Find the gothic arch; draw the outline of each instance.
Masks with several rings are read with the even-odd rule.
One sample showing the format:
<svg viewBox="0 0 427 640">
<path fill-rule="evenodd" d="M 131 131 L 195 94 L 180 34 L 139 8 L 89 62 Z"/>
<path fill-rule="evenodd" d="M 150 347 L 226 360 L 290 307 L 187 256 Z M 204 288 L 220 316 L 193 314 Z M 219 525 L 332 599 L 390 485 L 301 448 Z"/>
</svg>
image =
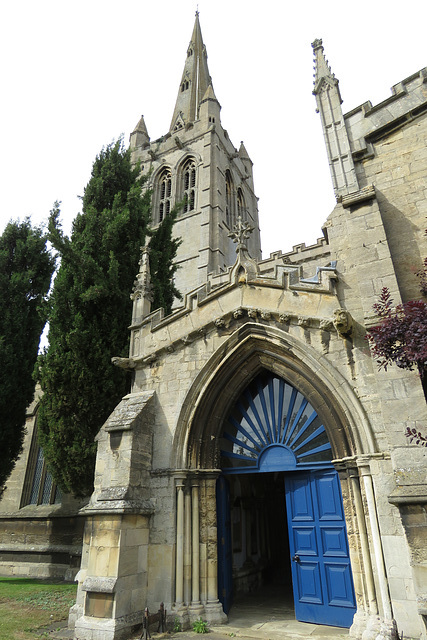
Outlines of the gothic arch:
<svg viewBox="0 0 427 640">
<path fill-rule="evenodd" d="M 367 418 L 360 403 L 346 380 L 310 346 L 303 344 L 276 328 L 247 323 L 233 334 L 210 359 L 196 378 L 183 404 L 174 438 L 172 467 L 193 469 L 202 468 L 208 469 L 219 468 L 219 442 L 224 421 L 231 407 L 248 384 L 263 370 L 271 371 L 286 380 L 303 394 L 321 417 L 331 444 L 334 459 L 340 459 L 378 450 Z"/>
<path fill-rule="evenodd" d="M 184 202 L 182 213 L 184 214 L 194 211 L 197 206 L 196 200 L 197 190 L 197 180 L 198 176 L 197 165 L 197 161 L 195 157 L 191 155 L 186 155 L 180 162 L 177 168 L 177 187 L 176 202 Z"/>
<path fill-rule="evenodd" d="M 158 224 L 163 220 L 165 216 L 169 214 L 173 205 L 172 174 L 171 168 L 166 165 L 162 165 L 154 176 L 153 179 L 153 210 L 152 212 L 153 224 Z"/>
</svg>

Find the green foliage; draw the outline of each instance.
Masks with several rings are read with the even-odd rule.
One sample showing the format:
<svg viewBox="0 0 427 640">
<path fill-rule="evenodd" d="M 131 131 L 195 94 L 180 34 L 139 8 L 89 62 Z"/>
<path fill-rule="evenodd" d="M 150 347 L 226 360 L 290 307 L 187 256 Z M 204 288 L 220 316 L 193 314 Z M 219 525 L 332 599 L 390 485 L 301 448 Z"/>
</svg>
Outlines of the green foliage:
<svg viewBox="0 0 427 640">
<path fill-rule="evenodd" d="M 173 631 L 175 633 L 177 633 L 182 631 L 182 625 L 180 619 L 177 617 L 174 618 Z"/>
<path fill-rule="evenodd" d="M 204 634 L 209 632 L 208 626 L 207 622 L 203 621 L 200 617 L 199 619 L 193 622 L 193 631 L 196 633 Z"/>
<path fill-rule="evenodd" d="M 34 392 L 32 373 L 37 356 L 40 337 L 45 324 L 48 310 L 46 299 L 54 269 L 54 260 L 46 247 L 46 235 L 41 228 L 31 226 L 30 219 L 20 222 L 9 222 L 0 238 L 0 495 L 7 479 L 10 474 L 21 451 L 25 428 L 26 407 L 31 403 Z"/>
<path fill-rule="evenodd" d="M 177 265 L 173 263 L 178 248 L 181 243 L 180 239 L 172 238 L 173 226 L 180 208 L 178 206 L 165 218 L 153 234 L 150 243 L 150 268 L 153 291 L 153 299 L 152 310 L 162 307 L 167 315 L 171 312 L 173 302 L 175 298 L 181 299 L 182 297 L 180 293 L 173 284 L 174 275 L 177 269 Z"/>
<path fill-rule="evenodd" d="M 74 222 L 70 239 L 63 235 L 59 221 L 60 210 L 57 202 L 51 213 L 49 224 L 49 238 L 61 259 L 52 294 L 48 350 L 39 359 L 39 378 L 44 394 L 40 404 L 38 421 L 40 440 L 48 466 L 56 482 L 62 489 L 79 497 L 92 493 L 96 447 L 94 437 L 109 415 L 129 388 L 129 382 L 122 370 L 111 366 L 111 356 L 128 356 L 129 326 L 131 315 L 130 295 L 137 272 L 141 251 L 149 231 L 151 193 L 147 191 L 141 196 L 142 183 L 138 166 L 132 167 L 129 150 L 124 150 L 121 140 L 103 149 L 94 162 L 91 178 L 83 195 L 83 211 Z M 161 224 L 152 239 L 166 236 Z M 162 284 L 163 299 L 167 299 L 167 283 Z M 152 274 L 152 282 L 156 287 L 156 274 L 160 270 Z"/>
</svg>

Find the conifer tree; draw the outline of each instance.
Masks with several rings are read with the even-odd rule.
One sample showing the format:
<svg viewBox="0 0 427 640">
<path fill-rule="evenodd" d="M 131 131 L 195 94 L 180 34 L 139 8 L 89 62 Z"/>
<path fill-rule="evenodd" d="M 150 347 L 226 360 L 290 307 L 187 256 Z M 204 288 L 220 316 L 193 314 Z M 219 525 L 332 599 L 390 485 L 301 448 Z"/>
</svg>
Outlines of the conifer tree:
<svg viewBox="0 0 427 640">
<path fill-rule="evenodd" d="M 178 205 L 170 214 L 166 216 L 153 235 L 150 242 L 150 265 L 151 279 L 153 291 L 153 300 L 152 309 L 163 308 L 166 316 L 171 312 L 173 303 L 175 298 L 180 299 L 182 298 L 181 294 L 174 285 L 174 275 L 178 267 L 174 262 L 177 250 L 181 242 L 180 238 L 172 238 L 173 226 L 180 209 Z"/>
<path fill-rule="evenodd" d="M 49 225 L 50 239 L 62 261 L 53 287 L 48 349 L 40 359 L 39 377 L 44 393 L 40 406 L 38 421 L 41 445 L 48 465 L 57 484 L 65 491 L 78 496 L 88 495 L 92 492 L 96 447 L 94 437 L 113 409 L 128 390 L 129 383 L 123 371 L 111 365 L 111 356 L 127 356 L 131 313 L 130 293 L 138 270 L 138 261 L 149 230 L 151 192 L 141 193 L 142 182 L 139 176 L 139 166 L 132 166 L 129 150 L 125 151 L 120 140 L 102 150 L 94 163 L 91 177 L 82 197 L 83 212 L 74 221 L 71 237 L 67 238 L 61 231 L 58 205 L 52 210 Z M 162 224 L 155 233 L 161 233 Z"/>
<path fill-rule="evenodd" d="M 47 316 L 47 305 L 46 298 L 54 269 L 54 260 L 47 248 L 45 231 L 38 227 L 32 227 L 29 218 L 21 222 L 9 222 L 0 238 L 0 495 L 21 451 L 25 430 L 26 409 L 31 402 L 34 394 L 33 370 L 37 357 L 40 338 Z"/>
</svg>

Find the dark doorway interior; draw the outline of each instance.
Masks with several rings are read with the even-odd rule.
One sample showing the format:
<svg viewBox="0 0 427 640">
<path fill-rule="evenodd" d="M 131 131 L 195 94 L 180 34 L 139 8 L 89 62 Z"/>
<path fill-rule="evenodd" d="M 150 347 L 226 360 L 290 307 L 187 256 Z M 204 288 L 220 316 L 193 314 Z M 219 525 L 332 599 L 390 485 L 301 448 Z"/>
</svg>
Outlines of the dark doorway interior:
<svg viewBox="0 0 427 640">
<path fill-rule="evenodd" d="M 233 599 L 233 603 L 242 603 L 245 599 L 255 602 L 261 598 L 266 606 L 270 600 L 273 607 L 282 604 L 284 608 L 293 610 L 292 582 L 286 512 L 284 472 L 273 473 L 241 474 L 226 477 L 230 487 L 230 523 L 231 527 Z"/>
</svg>

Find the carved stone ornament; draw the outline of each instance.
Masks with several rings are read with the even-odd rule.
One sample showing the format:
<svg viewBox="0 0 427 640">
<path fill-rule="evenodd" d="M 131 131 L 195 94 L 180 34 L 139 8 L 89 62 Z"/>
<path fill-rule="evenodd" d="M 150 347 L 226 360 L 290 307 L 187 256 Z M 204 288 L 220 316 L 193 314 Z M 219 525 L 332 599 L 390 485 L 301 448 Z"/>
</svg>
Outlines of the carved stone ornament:
<svg viewBox="0 0 427 640">
<path fill-rule="evenodd" d="M 320 329 L 324 331 L 330 331 L 332 330 L 334 325 L 332 321 L 330 320 L 321 320 L 320 323 Z"/>
<path fill-rule="evenodd" d="M 141 248 L 142 254 L 139 263 L 140 269 L 134 284 L 133 290 L 130 296 L 131 300 L 136 301 L 145 298 L 151 302 L 153 301 L 153 296 L 150 273 L 149 262 L 149 247 L 147 246 Z"/>
<path fill-rule="evenodd" d="M 255 309 L 248 309 L 248 317 L 254 319 L 257 317 L 257 310 Z"/>
<path fill-rule="evenodd" d="M 279 322 L 284 323 L 290 322 L 291 318 L 291 315 L 289 314 L 280 314 L 279 317 Z"/>
<path fill-rule="evenodd" d="M 237 319 L 243 316 L 243 309 L 238 309 L 233 312 L 233 316 L 236 320 Z"/>
<path fill-rule="evenodd" d="M 247 249 L 246 243 L 245 241 L 247 240 L 254 229 L 248 222 L 243 222 L 241 216 L 238 216 L 237 222 L 234 226 L 232 231 L 227 235 L 237 244 L 236 250 Z"/>
<path fill-rule="evenodd" d="M 263 320 L 270 320 L 271 316 L 271 313 L 268 311 L 260 311 L 260 315 Z"/>
<path fill-rule="evenodd" d="M 299 316 L 298 319 L 298 325 L 302 327 L 308 327 L 309 325 L 309 318 L 303 316 Z"/>
<path fill-rule="evenodd" d="M 219 318 L 215 319 L 214 323 L 217 328 L 224 328 L 225 326 L 225 320 L 222 318 Z"/>
<path fill-rule="evenodd" d="M 345 309 L 339 308 L 334 311 L 334 318 L 333 323 L 337 331 L 341 336 L 346 337 L 350 336 L 352 334 L 353 326 L 353 320 L 349 312 Z"/>
</svg>

